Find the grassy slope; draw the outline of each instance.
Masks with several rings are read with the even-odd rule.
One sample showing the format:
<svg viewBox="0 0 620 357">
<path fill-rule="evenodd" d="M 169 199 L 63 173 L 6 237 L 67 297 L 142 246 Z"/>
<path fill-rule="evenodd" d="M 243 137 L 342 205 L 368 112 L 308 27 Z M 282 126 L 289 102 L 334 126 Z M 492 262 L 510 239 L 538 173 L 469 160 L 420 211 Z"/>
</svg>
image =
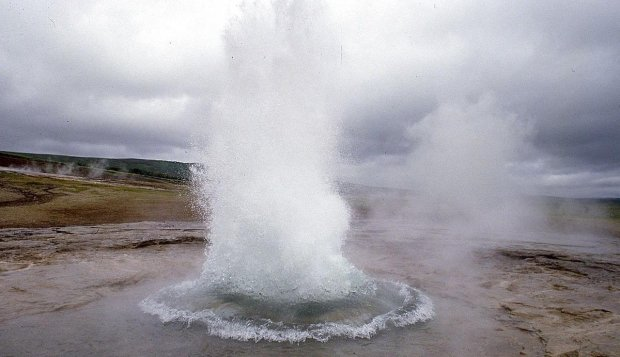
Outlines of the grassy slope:
<svg viewBox="0 0 620 357">
<path fill-rule="evenodd" d="M 605 231 L 617 237 L 620 237 L 620 199 L 576 199 L 549 197 L 545 199 L 548 218 L 549 223 L 555 227 L 563 227 L 567 230 L 586 230 Z"/>
<path fill-rule="evenodd" d="M 13 159 L 17 162 L 27 163 L 40 168 L 44 168 L 48 163 L 58 167 L 59 164 L 66 165 L 72 165 L 84 172 L 94 169 L 136 174 L 152 177 L 169 179 L 183 181 L 187 181 L 190 176 L 189 164 L 185 163 L 159 160 L 129 159 L 106 159 L 90 157 L 81 157 L 58 155 L 6 152 L 0 152 L 0 157 L 9 160 Z"/>
<path fill-rule="evenodd" d="M 0 166 L 33 167 L 42 171 L 61 171 L 67 167 L 74 168 L 73 175 L 92 178 L 88 171 L 95 167 L 108 169 L 96 177 L 109 181 L 105 183 L 89 180 L 0 172 L 0 227 L 35 227 L 125 222 L 148 220 L 195 220 L 199 216 L 188 208 L 190 200 L 187 185 L 190 164 L 155 160 L 129 159 L 108 159 L 41 154 L 0 152 Z M 545 202 L 550 223 L 560 226 L 574 226 L 609 230 L 620 238 L 620 199 L 568 199 L 548 197 L 541 199 Z M 355 200 L 356 195 L 348 196 L 354 209 L 363 210 Z"/>
<path fill-rule="evenodd" d="M 83 179 L 7 172 L 0 172 L 0 228 L 15 227 L 43 227 L 148 221 L 185 220 L 198 220 L 198 214 L 191 209 L 188 186 L 171 183 L 159 183 L 155 186 L 140 186 L 118 183 L 102 182 Z"/>
</svg>

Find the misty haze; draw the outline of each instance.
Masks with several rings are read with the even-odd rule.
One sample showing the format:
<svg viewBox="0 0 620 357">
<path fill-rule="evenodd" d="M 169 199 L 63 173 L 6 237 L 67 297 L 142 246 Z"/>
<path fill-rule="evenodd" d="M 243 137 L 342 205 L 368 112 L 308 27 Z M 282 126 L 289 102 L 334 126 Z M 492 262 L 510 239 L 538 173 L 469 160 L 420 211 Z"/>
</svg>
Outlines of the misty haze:
<svg viewBox="0 0 620 357">
<path fill-rule="evenodd" d="M 0 356 L 107 355 L 229 355 L 620 356 L 620 84 L 619 5 L 611 2 L 524 1 L 506 4 L 469 1 L 397 2 L 264 0 L 255 1 L 122 2 L 68 1 L 59 3 L 7 2 L 0 6 L 0 253 Z"/>
</svg>

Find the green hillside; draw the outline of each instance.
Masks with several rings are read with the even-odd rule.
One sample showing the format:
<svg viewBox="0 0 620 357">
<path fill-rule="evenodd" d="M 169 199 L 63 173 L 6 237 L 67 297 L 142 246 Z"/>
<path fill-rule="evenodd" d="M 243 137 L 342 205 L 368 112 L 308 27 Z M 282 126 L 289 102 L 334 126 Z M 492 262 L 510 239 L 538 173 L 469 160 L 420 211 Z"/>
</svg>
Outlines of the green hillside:
<svg viewBox="0 0 620 357">
<path fill-rule="evenodd" d="M 133 159 L 112 159 L 58 155 L 26 153 L 6 152 L 0 151 L 0 166 L 26 167 L 38 169 L 45 172 L 63 172 L 68 170 L 77 175 L 84 176 L 88 176 L 94 173 L 123 173 L 140 175 L 148 177 L 167 179 L 179 181 L 187 181 L 190 177 L 190 164 L 181 162 L 157 160 Z"/>
</svg>

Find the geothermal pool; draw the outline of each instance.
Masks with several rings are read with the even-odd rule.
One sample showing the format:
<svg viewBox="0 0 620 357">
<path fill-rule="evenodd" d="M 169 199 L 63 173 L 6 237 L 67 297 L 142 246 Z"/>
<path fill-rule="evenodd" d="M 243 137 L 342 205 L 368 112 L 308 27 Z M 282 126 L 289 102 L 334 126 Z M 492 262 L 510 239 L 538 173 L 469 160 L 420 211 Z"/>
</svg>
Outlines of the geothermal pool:
<svg viewBox="0 0 620 357">
<path fill-rule="evenodd" d="M 288 302 L 241 294 L 231 293 L 229 289 L 205 287 L 203 282 L 195 280 L 167 288 L 141 302 L 141 306 L 144 311 L 158 316 L 165 322 L 182 322 L 203 327 L 205 331 L 211 335 L 229 339 L 243 340 L 300 343 L 311 339 L 324 342 L 336 337 L 349 338 L 370 338 L 380 331 L 390 327 L 400 327 L 430 320 L 434 314 L 431 300 L 421 292 L 404 284 L 387 281 L 370 281 L 365 290 L 352 293 L 337 299 Z"/>
</svg>

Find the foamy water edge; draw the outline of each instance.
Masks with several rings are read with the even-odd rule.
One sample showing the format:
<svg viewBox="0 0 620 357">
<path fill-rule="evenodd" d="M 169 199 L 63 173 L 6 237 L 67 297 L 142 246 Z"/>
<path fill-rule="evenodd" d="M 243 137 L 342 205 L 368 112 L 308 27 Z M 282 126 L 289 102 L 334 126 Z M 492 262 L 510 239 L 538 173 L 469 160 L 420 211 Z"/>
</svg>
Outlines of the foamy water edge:
<svg viewBox="0 0 620 357">
<path fill-rule="evenodd" d="M 225 339 L 232 339 L 242 341 L 261 341 L 299 343 L 311 340 L 326 342 L 332 338 L 339 337 L 356 339 L 361 338 L 368 339 L 391 326 L 398 327 L 413 325 L 431 320 L 435 314 L 432 300 L 419 290 L 398 282 L 388 282 L 400 287 L 399 295 L 403 296 L 403 303 L 401 307 L 391 310 L 386 313 L 376 316 L 366 323 L 359 326 L 354 326 L 338 322 L 328 322 L 312 324 L 287 326 L 283 322 L 272 321 L 268 319 L 247 321 L 231 321 L 222 318 L 209 309 L 195 312 L 175 308 L 157 300 L 161 293 L 173 289 L 187 289 L 191 284 L 186 283 L 164 289 L 140 302 L 140 307 L 145 312 L 159 317 L 163 323 L 177 322 L 186 323 L 188 327 L 197 323 L 205 326 L 207 334 Z M 412 298 L 416 300 L 415 308 L 411 310 L 404 308 L 412 302 Z"/>
</svg>

